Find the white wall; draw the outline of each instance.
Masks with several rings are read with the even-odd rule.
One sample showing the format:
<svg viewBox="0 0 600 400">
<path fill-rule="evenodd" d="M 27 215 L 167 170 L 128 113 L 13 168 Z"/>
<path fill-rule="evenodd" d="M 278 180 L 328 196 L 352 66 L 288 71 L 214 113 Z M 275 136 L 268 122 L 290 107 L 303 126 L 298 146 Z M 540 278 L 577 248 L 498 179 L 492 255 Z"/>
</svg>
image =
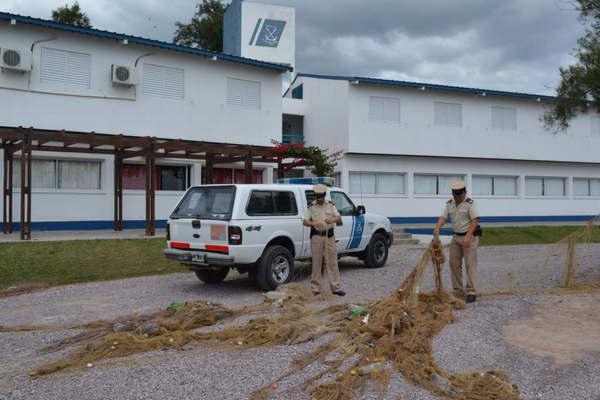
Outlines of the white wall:
<svg viewBox="0 0 600 400">
<path fill-rule="evenodd" d="M 472 196 L 478 202 L 482 216 L 508 216 L 595 215 L 600 214 L 600 197 L 580 198 L 572 196 L 572 177 L 590 177 L 600 178 L 600 166 L 592 164 L 491 160 L 460 159 L 433 157 L 374 156 L 353 154 L 345 156 L 340 165 L 342 170 L 342 180 L 344 188 L 349 189 L 348 178 L 350 171 L 398 172 L 406 174 L 407 191 L 405 195 L 351 195 L 356 204 L 364 204 L 368 210 L 390 217 L 438 217 L 449 196 L 421 196 L 413 194 L 413 174 L 418 173 L 443 174 L 464 174 L 467 178 L 467 187 L 471 187 L 471 178 L 472 174 L 519 176 L 519 194 L 513 197 L 494 197 Z M 524 176 L 532 176 L 563 177 L 567 178 L 567 196 L 559 198 L 528 197 L 524 195 Z"/>
<path fill-rule="evenodd" d="M 284 113 L 288 108 L 291 114 L 304 111 L 304 137 L 307 144 L 329 149 L 330 152 L 342 150 L 348 150 L 348 134 L 349 120 L 347 99 L 348 95 L 348 86 L 347 81 L 307 79 L 303 77 L 297 79 L 297 84 L 303 83 L 303 111 L 300 107 L 291 105 L 299 100 L 287 100 L 284 104 Z"/>
<path fill-rule="evenodd" d="M 124 45 L 116 41 L 20 24 L 12 27 L 3 21 L 0 25 L 0 48 L 29 49 L 36 40 L 50 39 L 34 46 L 32 62 L 34 70 L 27 74 L 0 72 L 0 126 L 33 126 L 37 128 L 62 129 L 79 131 L 173 138 L 262 145 L 269 145 L 271 139 L 281 137 L 281 72 L 223 61 L 215 61 L 199 56 L 135 45 Z M 91 54 L 91 87 L 87 89 L 63 89 L 40 84 L 40 54 L 43 47 Z M 184 100 L 170 100 L 147 95 L 142 92 L 141 78 L 144 62 L 184 69 Z M 259 111 L 226 105 L 227 77 L 261 82 L 261 105 Z M 138 86 L 131 89 L 113 86 L 110 81 L 110 64 L 133 66 L 140 56 L 137 68 Z"/>
<path fill-rule="evenodd" d="M 420 155 L 533 160 L 568 161 L 600 163 L 600 135 L 592 136 L 590 115 L 584 115 L 573 120 L 567 132 L 554 134 L 544 129 L 540 118 L 548 105 L 531 100 L 526 100 L 504 97 L 454 93 L 377 85 L 353 84 L 342 80 L 349 88 L 349 140 L 348 151 L 353 152 L 380 154 Z M 400 99 L 401 123 L 377 122 L 369 121 L 369 96 L 395 97 Z M 462 127 L 458 128 L 433 125 L 434 101 L 462 103 Z M 491 129 L 491 105 L 515 107 L 517 111 L 517 131 L 500 131 Z M 319 79 L 310 79 L 325 87 L 331 82 Z"/>
</svg>

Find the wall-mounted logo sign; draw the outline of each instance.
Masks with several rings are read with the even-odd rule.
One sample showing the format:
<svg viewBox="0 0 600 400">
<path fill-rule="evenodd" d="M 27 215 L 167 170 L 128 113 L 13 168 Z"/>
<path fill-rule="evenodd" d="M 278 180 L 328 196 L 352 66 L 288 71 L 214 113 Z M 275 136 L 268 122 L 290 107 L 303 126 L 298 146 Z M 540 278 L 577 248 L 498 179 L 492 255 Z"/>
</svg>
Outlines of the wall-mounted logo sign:
<svg viewBox="0 0 600 400">
<path fill-rule="evenodd" d="M 254 29 L 249 45 L 253 45 L 265 47 L 278 47 L 279 42 L 286 24 L 286 21 L 278 20 L 265 19 L 264 22 L 259 18 Z M 262 23 L 262 29 L 261 26 L 261 21 Z"/>
</svg>

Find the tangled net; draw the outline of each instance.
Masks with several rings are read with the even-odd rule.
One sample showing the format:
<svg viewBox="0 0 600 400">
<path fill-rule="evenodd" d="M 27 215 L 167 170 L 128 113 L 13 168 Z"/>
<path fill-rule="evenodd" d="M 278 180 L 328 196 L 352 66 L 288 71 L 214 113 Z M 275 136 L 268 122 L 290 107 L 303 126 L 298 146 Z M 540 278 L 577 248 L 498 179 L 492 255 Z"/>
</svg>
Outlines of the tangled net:
<svg viewBox="0 0 600 400">
<path fill-rule="evenodd" d="M 440 368 L 432 356 L 432 339 L 449 323 L 453 322 L 453 310 L 465 308 L 464 302 L 443 291 L 439 275 L 444 259 L 441 244 L 435 239 L 423 253 L 418 263 L 397 291 L 388 297 L 370 304 L 358 305 L 334 305 L 323 308 L 313 307 L 312 296 L 294 285 L 286 285 L 278 291 L 285 293 L 285 298 L 277 301 L 267 300 L 261 304 L 236 310 L 205 302 L 190 302 L 172 305 L 169 309 L 145 316 L 122 317 L 112 322 L 102 322 L 70 327 L 84 329 L 83 333 L 57 343 L 43 350 L 51 352 L 77 345 L 67 358 L 40 366 L 29 373 L 34 377 L 51 374 L 66 369 L 82 367 L 101 360 L 161 349 L 180 349 L 189 344 L 199 343 L 238 348 L 301 344 L 321 338 L 325 341 L 309 354 L 294 361 L 291 368 L 275 381 L 253 393 L 250 398 L 254 400 L 262 400 L 292 392 L 308 392 L 313 400 L 352 400 L 368 381 L 377 383 L 383 395 L 387 390 L 392 372 L 401 372 L 407 380 L 441 397 L 466 400 L 508 400 L 519 399 L 519 392 L 500 371 L 492 371 L 463 374 L 450 373 Z M 419 294 L 419 284 L 426 268 L 431 261 L 435 269 L 437 290 L 434 294 Z M 278 384 L 300 371 L 304 371 L 313 364 L 321 365 L 321 371 L 298 384 L 277 390 Z M 231 322 L 239 316 L 255 316 L 244 325 Z M 199 328 L 215 325 L 219 322 L 225 322 L 221 330 L 203 331 Z M 269 312 L 269 316 L 252 315 Z"/>
</svg>

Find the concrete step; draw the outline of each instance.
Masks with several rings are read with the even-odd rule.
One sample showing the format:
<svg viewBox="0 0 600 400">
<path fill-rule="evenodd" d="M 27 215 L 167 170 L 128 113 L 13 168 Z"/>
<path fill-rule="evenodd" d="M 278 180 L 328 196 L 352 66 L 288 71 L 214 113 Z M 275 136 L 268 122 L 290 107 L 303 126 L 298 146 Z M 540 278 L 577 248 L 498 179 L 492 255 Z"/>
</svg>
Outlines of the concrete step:
<svg viewBox="0 0 600 400">
<path fill-rule="evenodd" d="M 420 241 L 417 239 L 410 238 L 406 238 L 396 239 L 396 237 L 394 237 L 394 240 L 393 245 L 410 245 L 419 244 Z"/>
<path fill-rule="evenodd" d="M 411 235 L 413 234 L 404 232 L 399 232 L 393 231 L 394 239 L 409 239 L 413 236 Z"/>
</svg>

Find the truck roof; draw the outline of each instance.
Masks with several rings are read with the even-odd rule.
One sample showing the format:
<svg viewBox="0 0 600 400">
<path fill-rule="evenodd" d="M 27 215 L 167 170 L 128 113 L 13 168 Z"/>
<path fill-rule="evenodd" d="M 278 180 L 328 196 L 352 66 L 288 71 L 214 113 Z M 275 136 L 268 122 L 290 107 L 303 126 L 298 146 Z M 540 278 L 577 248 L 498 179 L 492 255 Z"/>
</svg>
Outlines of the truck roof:
<svg viewBox="0 0 600 400">
<path fill-rule="evenodd" d="M 246 188 L 247 187 L 260 190 L 261 189 L 274 190 L 293 187 L 296 188 L 300 188 L 304 190 L 311 190 L 313 187 L 313 185 L 307 184 L 205 184 L 201 185 L 195 185 L 191 187 L 209 187 L 213 186 L 216 187 L 229 186 L 242 187 Z M 343 191 L 343 189 L 336 187 L 329 187 L 329 189 L 339 190 Z"/>
</svg>

